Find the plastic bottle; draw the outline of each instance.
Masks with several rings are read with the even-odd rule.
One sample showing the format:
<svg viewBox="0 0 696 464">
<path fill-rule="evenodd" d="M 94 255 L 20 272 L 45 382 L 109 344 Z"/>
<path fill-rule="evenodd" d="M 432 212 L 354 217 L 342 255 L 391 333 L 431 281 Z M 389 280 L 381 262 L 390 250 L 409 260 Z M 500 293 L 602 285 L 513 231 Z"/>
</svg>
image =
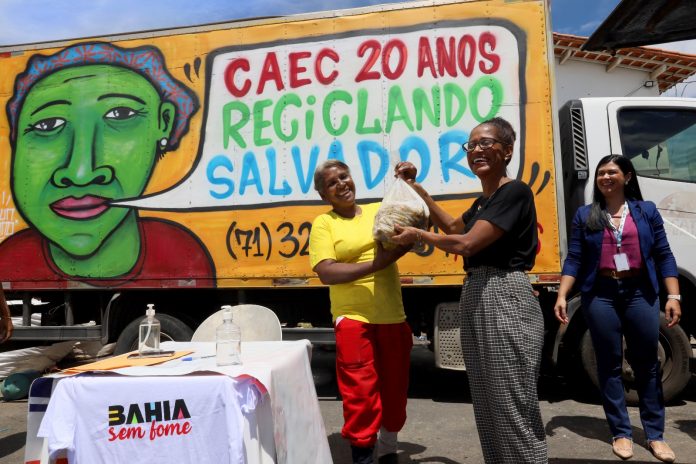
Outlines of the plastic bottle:
<svg viewBox="0 0 696 464">
<path fill-rule="evenodd" d="M 233 318 L 232 307 L 228 305 L 222 306 L 223 314 L 223 322 L 216 330 L 216 362 L 218 366 L 235 365 L 241 364 L 240 354 L 241 350 L 241 332 L 240 327 L 233 323 Z"/>
<path fill-rule="evenodd" d="M 160 322 L 155 317 L 155 313 L 154 304 L 147 304 L 148 308 L 146 311 L 146 316 L 139 325 L 139 341 L 138 350 L 140 355 L 149 354 L 160 352 L 159 344 L 160 342 Z"/>
</svg>

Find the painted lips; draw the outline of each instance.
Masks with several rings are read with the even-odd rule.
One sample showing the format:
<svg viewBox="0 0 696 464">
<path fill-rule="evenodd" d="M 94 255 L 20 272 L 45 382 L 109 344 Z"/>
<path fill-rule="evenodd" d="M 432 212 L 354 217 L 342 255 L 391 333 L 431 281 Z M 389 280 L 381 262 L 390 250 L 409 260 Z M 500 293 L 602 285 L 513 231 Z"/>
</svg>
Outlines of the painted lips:
<svg viewBox="0 0 696 464">
<path fill-rule="evenodd" d="M 88 195 L 80 198 L 70 197 L 64 198 L 53 203 L 50 206 L 53 211 L 60 216 L 72 219 L 89 219 L 97 216 L 108 210 L 108 199 L 101 197 Z"/>
</svg>

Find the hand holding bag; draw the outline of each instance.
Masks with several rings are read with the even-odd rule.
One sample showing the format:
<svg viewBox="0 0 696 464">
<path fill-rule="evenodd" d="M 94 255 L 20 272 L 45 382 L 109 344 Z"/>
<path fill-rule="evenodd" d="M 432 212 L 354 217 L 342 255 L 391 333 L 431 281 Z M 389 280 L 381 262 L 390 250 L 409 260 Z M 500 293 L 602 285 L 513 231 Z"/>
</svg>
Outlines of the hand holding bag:
<svg viewBox="0 0 696 464">
<path fill-rule="evenodd" d="M 373 237 L 381 242 L 387 249 L 396 247 L 389 239 L 396 234 L 394 225 L 417 227 L 426 231 L 428 224 L 429 210 L 423 199 L 402 178 L 397 178 L 393 185 L 388 190 L 375 217 L 373 229 Z M 412 251 L 422 251 L 423 244 L 414 244 Z"/>
</svg>

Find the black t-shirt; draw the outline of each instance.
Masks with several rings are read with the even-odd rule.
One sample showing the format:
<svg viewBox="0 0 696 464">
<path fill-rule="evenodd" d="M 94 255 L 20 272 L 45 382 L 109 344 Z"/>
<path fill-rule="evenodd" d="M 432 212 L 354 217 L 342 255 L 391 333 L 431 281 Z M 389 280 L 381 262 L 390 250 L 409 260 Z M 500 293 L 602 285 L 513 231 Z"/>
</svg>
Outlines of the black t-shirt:
<svg viewBox="0 0 696 464">
<path fill-rule="evenodd" d="M 478 266 L 488 266 L 505 269 L 530 270 L 534 265 L 538 243 L 536 210 L 531 189 L 524 183 L 516 179 L 499 187 L 490 198 L 479 197 L 467 211 L 462 214 L 465 225 L 464 233 L 469 232 L 477 220 L 485 220 L 497 226 L 505 232 L 502 237 L 475 255 L 465 258 L 464 262 L 465 270 Z"/>
</svg>

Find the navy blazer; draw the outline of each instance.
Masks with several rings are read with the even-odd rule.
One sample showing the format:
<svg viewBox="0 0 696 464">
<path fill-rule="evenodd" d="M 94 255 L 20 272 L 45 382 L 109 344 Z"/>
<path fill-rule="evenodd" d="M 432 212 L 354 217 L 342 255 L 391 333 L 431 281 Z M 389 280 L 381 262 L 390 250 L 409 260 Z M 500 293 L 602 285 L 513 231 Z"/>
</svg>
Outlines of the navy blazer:
<svg viewBox="0 0 696 464">
<path fill-rule="evenodd" d="M 671 251 L 665 232 L 662 218 L 653 202 L 628 200 L 629 211 L 638 231 L 641 255 L 645 267 L 656 296 L 659 292 L 658 271 L 662 278 L 667 277 L 677 277 L 678 273 L 675 259 Z M 576 287 L 583 293 L 590 292 L 593 287 L 599 267 L 604 230 L 594 231 L 587 229 L 586 222 L 589 215 L 591 206 L 587 205 L 579 208 L 574 216 L 567 256 L 563 266 L 562 274 L 576 277 Z"/>
</svg>

